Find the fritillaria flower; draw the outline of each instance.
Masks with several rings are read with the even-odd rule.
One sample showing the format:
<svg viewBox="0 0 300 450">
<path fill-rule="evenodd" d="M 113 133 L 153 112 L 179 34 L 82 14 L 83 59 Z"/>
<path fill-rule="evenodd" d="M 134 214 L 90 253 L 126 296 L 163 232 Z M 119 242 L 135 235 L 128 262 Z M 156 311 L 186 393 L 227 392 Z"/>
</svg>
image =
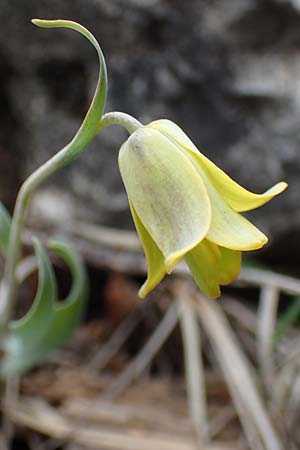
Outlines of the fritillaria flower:
<svg viewBox="0 0 300 450">
<path fill-rule="evenodd" d="M 121 147 L 119 155 L 119 165 L 121 174 L 127 193 L 134 222 L 145 252 L 148 268 L 148 276 L 138 295 L 143 298 L 157 285 L 166 274 L 170 274 L 177 263 L 182 259 L 187 263 L 199 288 L 209 297 L 214 298 L 220 296 L 220 285 L 228 284 L 239 275 L 241 261 L 241 252 L 259 249 L 268 241 L 267 237 L 240 213 L 261 206 L 283 191 L 287 186 L 285 182 L 280 182 L 261 195 L 250 192 L 239 185 L 200 152 L 182 130 L 173 122 L 162 119 L 138 128 Z"/>
</svg>

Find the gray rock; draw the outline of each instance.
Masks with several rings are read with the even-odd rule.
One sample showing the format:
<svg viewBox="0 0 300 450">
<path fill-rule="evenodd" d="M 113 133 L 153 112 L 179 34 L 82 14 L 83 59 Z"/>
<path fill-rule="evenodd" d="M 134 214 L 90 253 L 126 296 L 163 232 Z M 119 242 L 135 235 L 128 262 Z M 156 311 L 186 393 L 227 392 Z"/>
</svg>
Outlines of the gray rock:
<svg viewBox="0 0 300 450">
<path fill-rule="evenodd" d="M 109 91 L 107 109 L 126 111 L 145 123 L 156 118 L 167 117 L 181 125 L 203 152 L 221 166 L 239 182 L 254 191 L 263 191 L 282 178 L 290 183 L 289 190 L 269 205 L 248 215 L 271 237 L 271 243 L 288 246 L 290 232 L 297 233 L 300 223 L 299 195 L 300 185 L 300 2 L 296 0 L 231 0 L 227 2 L 219 0 L 129 0 L 63 0 L 41 1 L 2 0 L 0 8 L 0 99 L 0 114 L 2 126 L 0 130 L 0 191 L 4 200 L 11 205 L 19 182 L 72 138 L 88 107 L 97 77 L 97 61 L 92 48 L 83 38 L 68 30 L 43 30 L 33 27 L 28 20 L 32 17 L 49 18 L 60 17 L 77 20 L 94 32 L 105 52 L 109 73 Z M 117 167 L 118 148 L 126 138 L 126 132 L 113 127 L 97 138 L 86 153 L 70 166 L 58 172 L 41 187 L 34 200 L 34 220 L 46 219 L 64 221 L 71 218 L 127 228 L 131 222 L 126 198 Z"/>
</svg>

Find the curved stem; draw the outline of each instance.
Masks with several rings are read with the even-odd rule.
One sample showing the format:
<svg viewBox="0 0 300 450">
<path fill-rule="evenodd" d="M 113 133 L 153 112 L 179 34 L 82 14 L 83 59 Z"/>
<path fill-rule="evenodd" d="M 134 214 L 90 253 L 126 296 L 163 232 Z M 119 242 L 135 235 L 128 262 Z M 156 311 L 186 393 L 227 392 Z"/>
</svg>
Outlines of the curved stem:
<svg viewBox="0 0 300 450">
<path fill-rule="evenodd" d="M 14 305 L 15 277 L 16 266 L 19 258 L 20 251 L 21 235 L 24 224 L 27 208 L 32 193 L 38 185 L 59 168 L 64 166 L 74 160 L 87 146 L 97 133 L 99 122 L 101 120 L 105 106 L 107 91 L 107 74 L 105 60 L 101 49 L 96 39 L 87 29 L 75 22 L 60 20 L 49 21 L 45 20 L 34 19 L 33 23 L 38 26 L 46 28 L 70 28 L 80 33 L 89 40 L 96 49 L 99 61 L 99 76 L 94 96 L 89 109 L 84 119 L 82 124 L 74 137 L 64 148 L 38 169 L 25 181 L 19 192 L 17 199 L 11 227 L 6 262 L 3 277 L 0 288 L 0 335 L 6 332 L 7 327 Z"/>
<path fill-rule="evenodd" d="M 69 144 L 68 144 L 34 172 L 23 184 L 18 194 L 11 226 L 7 255 L 3 278 L 0 287 L 0 337 L 7 332 L 8 324 L 14 308 L 15 299 L 16 277 L 16 268 L 20 255 L 22 231 L 25 223 L 27 209 L 34 190 L 54 172 L 60 168 L 68 164 L 81 154 L 98 132 L 109 125 L 116 124 L 123 126 L 131 133 L 135 131 L 138 127 L 142 126 L 136 119 L 124 113 L 117 112 L 109 113 L 103 116 L 106 101 L 107 85 L 107 76 L 105 60 L 101 49 L 97 41 L 91 33 L 85 28 L 75 22 L 59 20 L 49 21 L 34 19 L 33 23 L 38 26 L 46 28 L 70 28 L 82 34 L 92 43 L 96 50 L 98 55 L 100 65 L 98 82 L 92 102 L 83 122 L 81 126 L 76 134 Z"/>
<path fill-rule="evenodd" d="M 16 268 L 20 254 L 21 240 L 21 236 L 26 216 L 27 211 L 31 196 L 35 189 L 55 171 L 72 161 L 79 153 L 79 146 L 81 151 L 84 149 L 81 142 L 77 142 L 77 134 L 70 143 L 34 172 L 22 185 L 17 197 L 15 208 L 11 225 L 9 243 L 4 273 L 0 288 L 0 335 L 4 332 L 11 315 L 14 306 L 15 288 L 15 276 Z"/>
<path fill-rule="evenodd" d="M 81 153 L 92 138 L 86 139 L 83 143 L 81 139 L 77 139 L 80 134 L 80 129 L 71 142 L 35 171 L 23 184 L 20 190 L 17 198 L 11 227 L 8 251 L 4 274 L 0 288 L 0 335 L 6 331 L 7 325 L 14 307 L 15 295 L 15 287 L 16 283 L 15 278 L 16 267 L 20 256 L 21 240 L 21 236 L 24 225 L 26 214 L 31 197 L 36 188 L 54 172 L 72 161 Z M 135 119 L 127 114 L 119 112 L 112 112 L 104 115 L 97 128 L 98 132 L 110 125 L 120 125 L 126 128 L 130 134 L 142 125 Z"/>
<path fill-rule="evenodd" d="M 128 114 L 127 113 L 119 112 L 111 112 L 103 115 L 98 127 L 98 133 L 104 129 L 106 127 L 112 125 L 118 125 L 123 126 L 126 130 L 127 128 L 128 133 L 131 134 L 143 125 L 137 120 Z"/>
</svg>

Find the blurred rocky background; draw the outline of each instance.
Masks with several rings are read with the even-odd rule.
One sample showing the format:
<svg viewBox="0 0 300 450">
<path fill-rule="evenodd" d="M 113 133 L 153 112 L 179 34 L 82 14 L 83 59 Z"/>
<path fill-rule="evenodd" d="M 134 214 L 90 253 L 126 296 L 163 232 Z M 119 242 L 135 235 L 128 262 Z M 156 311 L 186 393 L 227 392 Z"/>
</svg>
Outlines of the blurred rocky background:
<svg viewBox="0 0 300 450">
<path fill-rule="evenodd" d="M 101 44 L 107 60 L 109 79 L 107 111 L 118 110 L 128 112 L 145 123 L 158 118 L 168 117 L 183 127 L 200 149 L 246 187 L 261 192 L 280 180 L 289 182 L 289 190 L 269 205 L 249 215 L 270 237 L 270 245 L 263 253 L 265 260 L 283 266 L 300 263 L 300 0 L 139 0 L 0 0 L 0 191 L 1 199 L 11 209 L 21 181 L 39 165 L 71 139 L 78 127 L 88 107 L 96 83 L 98 66 L 95 52 L 83 38 L 70 30 L 45 30 L 34 27 L 29 20 L 34 17 L 49 19 L 64 18 L 79 21 L 93 32 Z M 131 226 L 126 196 L 118 171 L 117 160 L 118 150 L 127 133 L 116 127 L 105 131 L 75 163 L 54 175 L 35 195 L 33 213 L 35 223 L 66 223 L 72 219 L 124 228 Z"/>
</svg>

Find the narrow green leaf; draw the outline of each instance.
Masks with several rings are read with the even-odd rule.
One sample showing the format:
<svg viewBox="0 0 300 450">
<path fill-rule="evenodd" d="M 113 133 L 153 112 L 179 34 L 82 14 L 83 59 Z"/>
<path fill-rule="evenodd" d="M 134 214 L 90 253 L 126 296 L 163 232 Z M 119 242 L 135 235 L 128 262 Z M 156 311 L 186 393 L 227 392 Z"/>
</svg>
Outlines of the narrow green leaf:
<svg viewBox="0 0 300 450">
<path fill-rule="evenodd" d="M 48 257 L 40 242 L 36 239 L 33 240 L 35 252 L 38 260 L 39 274 L 38 290 L 35 299 L 31 308 L 23 318 L 11 322 L 10 327 L 11 330 L 21 341 L 25 351 L 30 351 L 31 347 L 35 347 L 35 343 L 41 340 L 45 336 L 45 331 L 53 319 L 53 314 L 55 303 L 57 297 L 56 288 L 56 283 L 52 267 Z"/>
<path fill-rule="evenodd" d="M 38 262 L 39 274 L 38 290 L 31 308 L 23 318 L 11 322 L 9 326 L 11 333 L 5 343 L 7 353 L 2 364 L 1 370 L 6 373 L 18 373 L 23 371 L 30 367 L 35 360 L 36 350 L 37 344 L 43 340 L 50 326 L 53 319 L 55 301 L 57 297 L 56 290 L 56 284 L 53 271 L 48 257 L 40 242 L 35 238 L 33 242 Z"/>
<path fill-rule="evenodd" d="M 87 274 L 84 266 L 78 254 L 66 243 L 58 240 L 54 240 L 49 243 L 49 247 L 62 257 L 70 268 L 73 280 L 73 284 L 70 292 L 67 298 L 62 302 L 56 303 L 55 307 L 54 316 L 47 336 L 42 346 L 42 351 L 48 351 L 65 343 L 73 334 L 79 324 L 83 314 L 88 292 L 88 287 Z"/>
<path fill-rule="evenodd" d="M 11 218 L 8 212 L 2 203 L 0 201 L 0 249 L 4 255 L 6 255 L 8 247 L 10 230 L 11 222 Z"/>
<path fill-rule="evenodd" d="M 281 316 L 278 320 L 275 331 L 274 336 L 274 345 L 283 337 L 295 322 L 299 320 L 300 316 L 300 299 L 299 297 L 295 297 L 287 309 Z"/>
<path fill-rule="evenodd" d="M 2 364 L 1 371 L 4 376 L 9 376 L 22 373 L 34 366 L 44 359 L 48 353 L 66 342 L 72 335 L 79 323 L 82 316 L 87 295 L 87 278 L 85 269 L 79 257 L 69 244 L 61 241 L 52 241 L 48 246 L 62 257 L 70 268 L 73 280 L 71 291 L 67 298 L 62 302 L 57 302 L 57 294 L 56 283 L 51 265 L 47 256 L 40 243 L 36 240 L 34 244 L 39 266 L 39 285 L 37 294 L 30 310 L 22 319 L 11 322 L 10 326 L 11 332 L 5 343 L 6 354 Z"/>
</svg>

